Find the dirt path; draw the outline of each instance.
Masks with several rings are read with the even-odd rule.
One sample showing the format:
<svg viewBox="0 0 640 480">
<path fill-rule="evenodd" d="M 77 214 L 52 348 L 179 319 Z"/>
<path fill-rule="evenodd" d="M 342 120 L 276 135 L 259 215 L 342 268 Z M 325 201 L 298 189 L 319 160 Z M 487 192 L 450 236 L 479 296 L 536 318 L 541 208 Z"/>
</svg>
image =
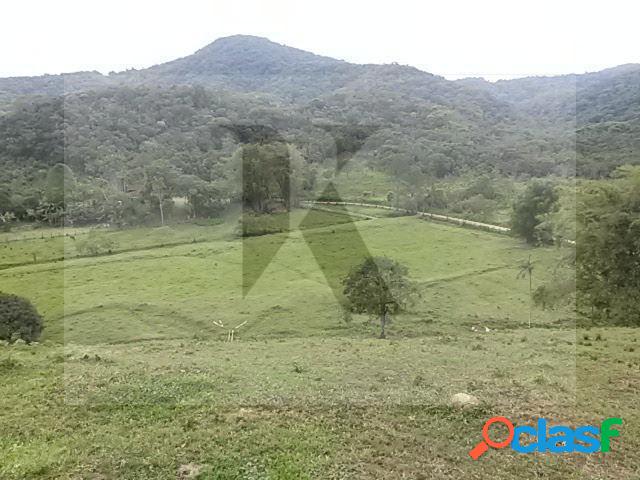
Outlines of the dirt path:
<svg viewBox="0 0 640 480">
<path fill-rule="evenodd" d="M 414 214 L 420 217 L 475 229 L 505 234 L 509 234 L 511 230 L 510 228 L 497 225 L 484 223 L 460 218 L 426 212 L 412 212 L 408 210 L 394 207 L 375 204 L 352 202 L 307 201 L 306 201 L 302 203 L 314 205 L 348 205 L 397 211 L 407 213 Z M 575 241 L 566 239 L 563 241 L 570 245 L 575 245 Z"/>
</svg>

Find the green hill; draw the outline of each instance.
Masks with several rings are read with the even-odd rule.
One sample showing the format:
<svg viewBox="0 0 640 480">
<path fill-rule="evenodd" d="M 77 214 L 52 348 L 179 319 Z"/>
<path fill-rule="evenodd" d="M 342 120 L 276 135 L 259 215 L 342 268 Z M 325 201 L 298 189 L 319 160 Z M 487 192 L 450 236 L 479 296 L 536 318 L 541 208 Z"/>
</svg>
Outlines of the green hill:
<svg viewBox="0 0 640 480">
<path fill-rule="evenodd" d="M 0 138 L 0 162 L 6 170 L 18 168 L 31 179 L 38 169 L 66 160 L 79 175 L 105 175 L 105 163 L 122 170 L 148 143 L 158 144 L 169 157 L 178 150 L 191 157 L 173 161 L 193 171 L 202 154 L 218 149 L 228 133 L 214 127 L 225 122 L 259 124 L 275 129 L 300 148 L 309 164 L 336 158 L 330 143 L 339 144 L 356 129 L 366 129 L 359 155 L 371 166 L 408 181 L 419 182 L 431 177 L 453 176 L 469 169 L 515 175 L 573 174 L 577 162 L 578 173 L 589 176 L 604 176 L 620 164 L 637 162 L 639 112 L 640 66 L 628 65 L 592 74 L 520 79 L 493 83 L 475 79 L 454 82 L 404 65 L 356 65 L 273 43 L 263 38 L 240 35 L 219 39 L 192 55 L 146 69 L 103 75 L 93 72 L 49 76 L 0 79 Z M 69 156 L 61 157 L 63 144 Z"/>
</svg>

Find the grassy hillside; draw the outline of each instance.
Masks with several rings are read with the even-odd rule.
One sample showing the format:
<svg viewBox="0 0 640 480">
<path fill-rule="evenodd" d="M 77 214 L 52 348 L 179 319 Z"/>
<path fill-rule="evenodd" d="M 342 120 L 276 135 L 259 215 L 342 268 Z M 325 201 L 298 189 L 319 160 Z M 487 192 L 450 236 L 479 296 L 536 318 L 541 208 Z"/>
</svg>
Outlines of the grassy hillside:
<svg viewBox="0 0 640 480">
<path fill-rule="evenodd" d="M 235 220 L 207 228 L 190 225 L 108 232 L 137 249 L 104 255 L 10 267 L 0 271 L 2 289 L 30 297 L 46 318 L 45 342 L 39 345 L 0 347 L 2 415 L 0 422 L 0 477 L 4 478 L 279 479 L 516 478 L 535 472 L 545 478 L 632 479 L 638 468 L 638 410 L 634 398 L 639 363 L 636 352 L 638 336 L 632 329 L 601 329 L 575 333 L 571 311 L 534 312 L 534 329 L 526 328 L 529 304 L 527 280 L 516 280 L 517 264 L 530 255 L 535 261 L 534 286 L 550 276 L 561 250 L 527 248 L 512 238 L 428 222 L 413 217 L 361 219 L 355 224 L 371 254 L 387 255 L 408 265 L 423 297 L 409 312 L 396 316 L 387 341 L 376 339 L 376 326 L 357 316 L 347 325 L 329 285 L 356 263 L 357 239 L 342 213 L 317 211 L 305 222 L 306 211 L 295 211 L 292 231 L 243 240 L 252 252 L 266 251 L 286 235 L 286 241 L 246 297 L 242 298 L 242 241 L 234 236 Z M 624 430 L 608 455 L 527 456 L 496 450 L 474 463 L 466 454 L 479 440 L 483 422 L 496 414 L 528 424 L 541 415 L 556 423 L 597 423 L 609 416 L 623 416 Z M 448 400 L 456 392 L 469 392 L 481 401 L 477 407 L 459 411 Z M 316 252 L 331 252 L 331 261 L 318 268 L 308 242 Z M 233 343 L 226 342 L 227 329 L 246 321 Z M 48 242 L 37 235 L 23 245 Z M 167 238 L 185 242 L 169 245 Z"/>
<path fill-rule="evenodd" d="M 3 289 L 31 298 L 47 318 L 45 338 L 82 344 L 126 342 L 149 338 L 222 337 L 225 333 L 212 322 L 221 322 L 226 325 L 248 321 L 241 334 L 249 339 L 266 336 L 360 335 L 360 321 L 350 326 L 343 324 L 339 306 L 327 283 L 336 285 L 362 257 L 351 223 L 340 223 L 349 218 L 337 213 L 314 211 L 307 229 L 245 239 L 247 249 L 260 253 L 284 235 L 287 239 L 246 298 L 242 298 L 241 287 L 242 242 L 233 235 L 235 221 L 216 226 L 200 227 L 191 225 L 101 233 L 119 240 L 113 254 L 94 257 L 79 256 L 75 249 L 79 237 L 36 238 L 8 251 L 28 260 L 31 256 L 28 250 L 50 245 L 53 240 L 65 241 L 67 257 L 65 261 L 43 262 L 1 270 Z M 468 328 L 476 322 L 503 328 L 518 327 L 528 315 L 528 282 L 515 280 L 518 263 L 530 254 L 538 263 L 534 277 L 536 284 L 549 277 L 561 252 L 551 249 L 530 250 L 512 239 L 404 217 L 357 221 L 358 230 L 372 255 L 387 255 L 408 265 L 413 279 L 419 283 L 423 297 L 415 308 L 398 322 L 397 334 L 418 336 L 444 320 Z M 565 318 L 565 313 L 538 311 L 535 316 L 538 324 L 548 326 Z M 312 242 L 315 251 L 330 259 L 320 269 L 306 240 Z M 308 211 L 300 210 L 292 216 L 292 222 L 300 222 Z M 59 299 L 64 286 L 64 304 Z"/>
<path fill-rule="evenodd" d="M 281 339 L 227 343 L 205 341 L 189 342 L 174 340 L 87 347 L 18 347 L 0 351 L 3 380 L 0 390 L 4 404 L 0 425 L 1 477 L 8 479 L 40 478 L 161 479 L 179 478 L 180 469 L 201 469 L 201 479 L 392 479 L 525 478 L 533 471 L 544 478 L 634 479 L 638 468 L 638 410 L 627 364 L 637 371 L 638 358 L 626 350 L 637 343 L 637 333 L 629 329 L 590 331 L 590 338 L 600 335 L 602 342 L 577 341 L 573 330 L 505 330 L 488 335 L 462 331 L 454 337 L 438 335 L 388 342 L 371 339 Z M 506 450 L 490 452 L 477 463 L 466 455 L 479 439 L 483 422 L 492 415 L 503 415 L 517 422 L 529 423 L 542 414 L 551 421 L 573 425 L 596 423 L 613 414 L 625 418 L 623 432 L 607 455 L 520 455 Z M 449 407 L 448 396 L 458 391 L 468 391 L 482 400 L 480 407 L 462 411 Z"/>
</svg>

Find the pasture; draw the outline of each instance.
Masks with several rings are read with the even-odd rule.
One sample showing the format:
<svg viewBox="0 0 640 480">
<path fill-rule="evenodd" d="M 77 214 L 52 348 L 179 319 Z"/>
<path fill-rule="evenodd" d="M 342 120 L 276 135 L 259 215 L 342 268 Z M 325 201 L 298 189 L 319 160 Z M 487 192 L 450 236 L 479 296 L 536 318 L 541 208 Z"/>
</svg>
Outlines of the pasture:
<svg viewBox="0 0 640 480">
<path fill-rule="evenodd" d="M 74 245 L 87 231 L 79 228 L 70 238 L 55 230 L 27 232 L 28 238 L 0 237 L 1 255 L 0 290 L 29 297 L 46 319 L 43 342 L 36 346 L 0 347 L 0 402 L 0 478 L 138 479 L 191 478 L 216 479 L 523 478 L 533 471 L 542 478 L 632 479 L 640 467 L 636 452 L 640 447 L 639 410 L 635 400 L 640 383 L 637 330 L 606 328 L 577 331 L 571 308 L 548 311 L 533 309 L 533 328 L 527 328 L 530 304 L 528 280 L 516 279 L 519 263 L 532 255 L 534 287 L 549 278 L 564 252 L 555 248 L 532 249 L 511 238 L 407 217 L 365 219 L 376 212 L 294 211 L 290 230 L 239 240 L 235 217 L 217 225 L 186 225 L 102 232 L 119 246 L 106 254 L 83 256 Z M 479 440 L 484 420 L 500 414 L 516 422 L 529 423 L 540 417 L 574 426 L 620 415 L 626 424 L 607 455 L 519 455 L 509 451 L 493 451 L 475 463 L 466 454 Z M 372 255 L 385 255 L 406 264 L 422 295 L 410 310 L 395 317 L 386 341 L 377 339 L 377 324 L 357 314 L 347 323 L 335 295 L 340 280 L 361 258 L 363 244 Z M 481 401 L 477 407 L 462 410 L 452 407 L 448 399 L 457 392 L 469 392 Z M 251 288 L 243 295 L 246 271 L 255 268 Z M 239 324 L 235 342 L 226 342 L 228 330 Z"/>
</svg>

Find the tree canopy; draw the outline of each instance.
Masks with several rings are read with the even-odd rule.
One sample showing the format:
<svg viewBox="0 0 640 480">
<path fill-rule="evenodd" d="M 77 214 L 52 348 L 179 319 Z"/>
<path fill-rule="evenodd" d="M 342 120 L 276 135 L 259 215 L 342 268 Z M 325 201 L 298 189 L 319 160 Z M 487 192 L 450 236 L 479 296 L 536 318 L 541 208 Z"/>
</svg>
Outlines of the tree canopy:
<svg viewBox="0 0 640 480">
<path fill-rule="evenodd" d="M 578 193 L 579 201 L 577 211 L 578 234 L 576 264 L 576 284 L 578 292 L 578 305 L 589 315 L 603 321 L 626 325 L 640 325 L 640 236 L 640 169 L 636 167 L 617 170 L 617 179 L 606 183 L 588 183 Z"/>
<path fill-rule="evenodd" d="M 354 268 L 344 280 L 344 294 L 349 300 L 351 309 L 357 313 L 366 313 L 379 318 L 381 330 L 380 338 L 386 338 L 386 325 L 390 321 L 389 315 L 404 309 L 410 304 L 416 292 L 415 287 L 408 278 L 408 271 L 407 267 L 387 257 L 368 257 L 359 265 Z"/>
<path fill-rule="evenodd" d="M 533 182 L 527 186 L 526 190 L 518 197 L 513 206 L 512 221 L 512 232 L 517 235 L 523 238 L 529 243 L 550 243 L 553 238 L 552 233 L 539 228 L 542 224 L 542 216 L 554 210 L 557 206 L 558 195 L 554 186 L 548 182 Z"/>
</svg>

